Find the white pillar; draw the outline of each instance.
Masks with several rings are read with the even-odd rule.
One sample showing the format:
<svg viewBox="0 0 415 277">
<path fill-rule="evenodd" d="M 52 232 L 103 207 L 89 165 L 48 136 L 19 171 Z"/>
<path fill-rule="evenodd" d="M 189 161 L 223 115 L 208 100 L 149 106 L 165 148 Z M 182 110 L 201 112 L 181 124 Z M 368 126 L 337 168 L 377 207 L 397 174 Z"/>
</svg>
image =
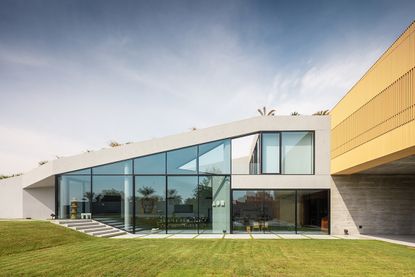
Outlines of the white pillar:
<svg viewBox="0 0 415 277">
<path fill-rule="evenodd" d="M 131 216 L 129 206 L 129 198 L 131 197 L 130 193 L 132 184 L 131 184 L 129 176 L 125 176 L 124 179 L 124 223 L 125 229 L 127 229 L 131 227 Z M 124 170 L 124 174 L 130 174 L 129 169 L 129 163 L 126 162 L 125 165 Z"/>
</svg>

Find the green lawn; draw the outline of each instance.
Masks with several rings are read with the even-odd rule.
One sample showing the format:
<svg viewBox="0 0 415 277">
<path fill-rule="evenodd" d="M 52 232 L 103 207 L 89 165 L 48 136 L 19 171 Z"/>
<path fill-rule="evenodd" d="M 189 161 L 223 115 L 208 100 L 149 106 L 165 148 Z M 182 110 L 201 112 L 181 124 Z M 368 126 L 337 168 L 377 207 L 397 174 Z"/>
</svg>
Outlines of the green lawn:
<svg viewBox="0 0 415 277">
<path fill-rule="evenodd" d="M 133 276 L 197 276 L 201 275 L 216 276 L 415 276 L 415 249 L 377 241 L 347 240 L 174 240 L 107 239 L 95 238 L 46 222 L 33 221 L 0 221 L 0 276 L 7 276 Z"/>
</svg>

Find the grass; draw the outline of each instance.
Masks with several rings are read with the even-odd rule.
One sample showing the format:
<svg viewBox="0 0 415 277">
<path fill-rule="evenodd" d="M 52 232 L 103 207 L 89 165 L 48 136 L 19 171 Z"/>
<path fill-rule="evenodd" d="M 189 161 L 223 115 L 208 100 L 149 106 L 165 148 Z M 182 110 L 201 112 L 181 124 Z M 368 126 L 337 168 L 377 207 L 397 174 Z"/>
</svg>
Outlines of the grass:
<svg viewBox="0 0 415 277">
<path fill-rule="evenodd" d="M 376 241 L 352 240 L 187 240 L 155 240 L 94 238 L 47 222 L 35 221 L 0 221 L 0 276 L 162 276 L 198 276 L 202 275 L 215 276 L 415 276 L 415 249 L 403 246 Z"/>
</svg>

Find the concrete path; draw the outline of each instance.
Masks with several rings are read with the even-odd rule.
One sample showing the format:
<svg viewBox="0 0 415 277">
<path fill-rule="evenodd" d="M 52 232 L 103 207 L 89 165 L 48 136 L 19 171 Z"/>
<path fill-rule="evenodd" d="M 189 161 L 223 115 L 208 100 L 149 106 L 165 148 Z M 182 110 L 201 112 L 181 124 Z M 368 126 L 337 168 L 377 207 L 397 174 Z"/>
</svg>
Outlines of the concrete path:
<svg viewBox="0 0 415 277">
<path fill-rule="evenodd" d="M 415 235 L 360 235 L 366 239 L 370 239 L 383 241 L 387 242 L 406 246 L 413 247 L 415 248 Z"/>
<path fill-rule="evenodd" d="M 238 240 L 242 240 L 253 239 L 258 240 L 265 239 L 263 240 L 286 239 L 320 239 L 324 240 L 347 239 L 374 239 L 361 236 L 335 236 L 331 235 L 295 234 L 259 234 L 261 233 L 253 234 L 193 234 L 162 234 L 128 234 L 116 237 L 121 239 L 126 238 L 151 239 L 221 239 Z"/>
</svg>

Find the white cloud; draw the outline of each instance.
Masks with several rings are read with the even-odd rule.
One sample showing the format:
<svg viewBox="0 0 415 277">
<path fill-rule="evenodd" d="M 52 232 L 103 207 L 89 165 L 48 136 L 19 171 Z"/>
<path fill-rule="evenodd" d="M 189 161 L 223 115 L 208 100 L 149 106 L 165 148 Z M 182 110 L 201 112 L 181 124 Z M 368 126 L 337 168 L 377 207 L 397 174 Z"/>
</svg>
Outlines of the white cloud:
<svg viewBox="0 0 415 277">
<path fill-rule="evenodd" d="M 12 127 L 0 126 L 0 174 L 11 174 L 29 171 L 37 166 L 39 161 L 56 159 L 56 156 L 64 156 L 78 154 L 88 148 L 85 145 L 78 141 L 76 141 L 72 138 L 61 137 L 45 133 L 41 133 L 25 129 L 16 128 Z"/>
</svg>

